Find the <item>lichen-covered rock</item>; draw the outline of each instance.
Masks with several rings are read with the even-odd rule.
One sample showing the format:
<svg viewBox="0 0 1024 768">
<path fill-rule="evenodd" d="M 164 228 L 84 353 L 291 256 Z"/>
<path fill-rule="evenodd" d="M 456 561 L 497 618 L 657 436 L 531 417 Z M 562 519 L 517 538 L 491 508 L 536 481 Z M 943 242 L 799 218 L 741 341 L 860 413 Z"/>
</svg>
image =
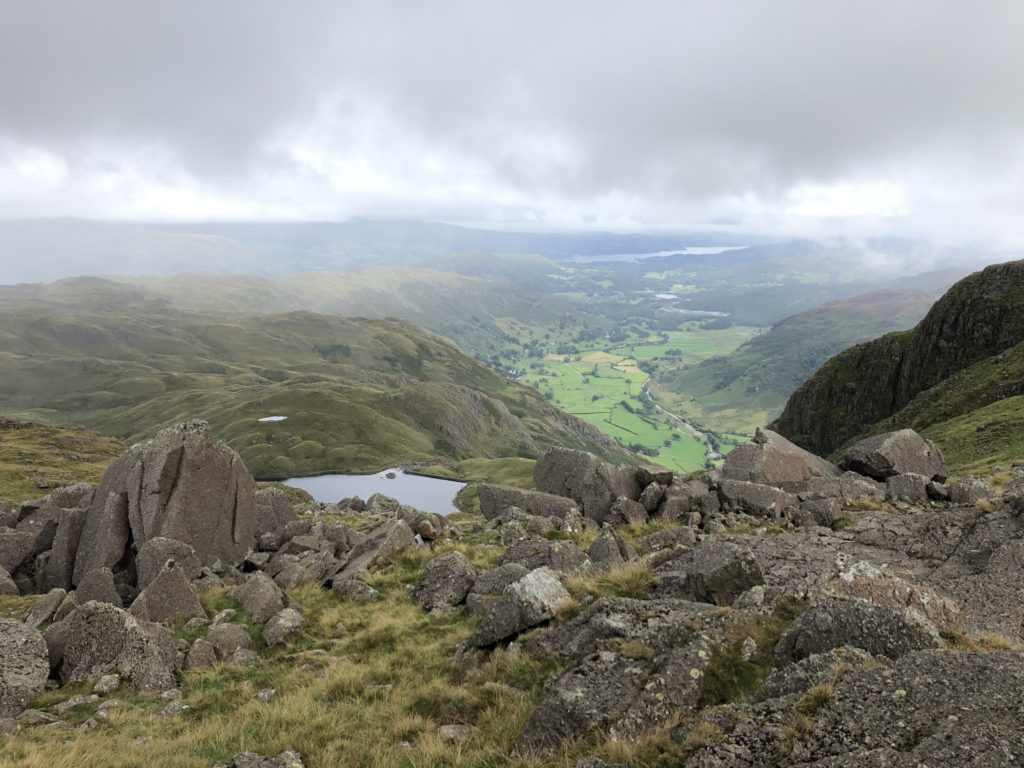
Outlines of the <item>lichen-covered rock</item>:
<svg viewBox="0 0 1024 768">
<path fill-rule="evenodd" d="M 654 571 L 657 582 L 654 593 L 660 597 L 674 597 L 692 601 L 711 603 L 717 605 L 730 605 L 743 591 L 764 583 L 764 577 L 758 564 L 750 550 L 727 541 L 716 540 L 706 542 L 679 557 L 664 563 Z"/>
<path fill-rule="evenodd" d="M 415 599 L 426 611 L 452 612 L 463 604 L 477 578 L 477 570 L 461 552 L 452 551 L 438 557 L 427 563 L 415 589 Z"/>
<path fill-rule="evenodd" d="M 511 543 L 499 559 L 499 565 L 515 562 L 521 564 L 529 570 L 545 567 L 560 573 L 580 573 L 590 569 L 590 562 L 585 554 L 574 542 L 562 540 L 550 540 L 538 538 L 525 538 Z"/>
<path fill-rule="evenodd" d="M 41 596 L 39 598 L 29 611 L 24 620 L 25 625 L 36 628 L 52 618 L 67 596 L 67 592 L 61 588 L 56 588 Z"/>
<path fill-rule="evenodd" d="M 853 599 L 844 600 L 832 599 L 811 607 L 784 632 L 776 648 L 774 661 L 779 667 L 815 653 L 822 653 L 844 645 L 858 647 L 872 654 L 895 658 L 915 650 L 940 647 L 941 643 L 936 627 L 916 611 L 876 605 L 865 600 Z"/>
<path fill-rule="evenodd" d="M 675 528 L 667 528 L 636 540 L 638 547 L 645 553 L 650 553 L 665 549 L 673 549 L 677 547 L 692 547 L 696 542 L 696 534 L 693 528 L 686 526 L 682 526 Z"/>
<path fill-rule="evenodd" d="M 268 646 L 285 644 L 298 637 L 306 627 L 306 621 L 298 611 L 292 608 L 285 608 L 269 619 L 263 627 L 262 635 Z"/>
<path fill-rule="evenodd" d="M 253 512 L 254 516 L 254 535 L 258 538 L 261 534 L 277 531 L 293 520 L 297 519 L 297 515 L 286 494 L 278 488 L 261 488 L 255 492 Z"/>
<path fill-rule="evenodd" d="M 162 623 L 170 623 L 177 619 L 206 618 L 206 614 L 189 579 L 186 569 L 178 565 L 176 560 L 168 559 L 165 565 L 141 592 L 131 604 L 129 611 L 132 615 L 143 620 Z"/>
<path fill-rule="evenodd" d="M 886 495 L 888 500 L 895 501 L 902 501 L 919 505 L 928 503 L 927 485 L 929 481 L 927 477 L 914 473 L 907 473 L 886 477 Z"/>
<path fill-rule="evenodd" d="M 403 520 L 389 520 L 367 533 L 348 553 L 333 578 L 340 580 L 358 577 L 366 571 L 375 560 L 384 558 L 405 548 L 416 546 L 416 541 L 413 532 Z"/>
<path fill-rule="evenodd" d="M 839 462 L 840 467 L 883 481 L 891 476 L 912 473 L 943 482 L 947 479 L 949 473 L 940 449 L 933 442 L 922 437 L 912 429 L 904 429 L 870 437 L 856 443 L 847 450 Z"/>
<path fill-rule="evenodd" d="M 245 626 L 238 624 L 223 623 L 211 627 L 206 636 L 205 640 L 212 648 L 218 660 L 227 661 L 237 650 L 252 650 L 252 640 Z"/>
<path fill-rule="evenodd" d="M 614 501 L 608 514 L 604 521 L 614 526 L 625 525 L 643 525 L 649 521 L 649 514 L 645 506 L 638 501 L 630 499 L 624 496 L 620 496 Z"/>
<path fill-rule="evenodd" d="M 609 524 L 605 524 L 601 532 L 588 548 L 586 554 L 596 570 L 609 571 L 639 560 L 637 553 Z"/>
<path fill-rule="evenodd" d="M 526 567 L 519 563 L 507 563 L 496 568 L 479 574 L 466 598 L 467 611 L 470 616 L 479 617 L 486 616 L 498 601 L 505 589 L 511 584 L 526 576 L 529 571 Z"/>
<path fill-rule="evenodd" d="M 0 717 L 12 717 L 22 712 L 31 700 L 42 692 L 50 671 L 47 645 L 38 630 L 11 619 L 0 619 Z"/>
<path fill-rule="evenodd" d="M 269 575 L 261 571 L 250 573 L 245 583 L 234 587 L 229 590 L 228 595 L 231 599 L 237 600 L 250 615 L 254 623 L 263 624 L 275 614 L 284 608 L 284 594 Z"/>
<path fill-rule="evenodd" d="M 530 515 L 563 519 L 578 507 L 572 499 L 544 492 L 517 488 L 510 486 L 482 483 L 477 485 L 481 511 L 485 518 L 489 520 L 497 518 L 510 507 L 516 507 Z"/>
<path fill-rule="evenodd" d="M 512 638 L 524 631 L 553 618 L 562 604 L 569 600 L 569 594 L 559 582 L 556 573 L 546 568 L 537 568 L 507 587 L 498 601 L 466 642 L 469 647 L 484 648 Z"/>
<path fill-rule="evenodd" d="M 868 600 L 877 605 L 903 609 L 910 608 L 916 610 L 940 629 L 962 631 L 964 624 L 963 616 L 959 606 L 951 599 L 940 596 L 927 587 L 912 584 L 864 561 L 858 561 L 840 571 L 836 578 L 826 584 L 824 590 L 830 593 Z"/>
<path fill-rule="evenodd" d="M 190 581 L 199 578 L 202 568 L 202 563 L 193 548 L 186 543 L 163 537 L 156 537 L 140 544 L 135 560 L 138 589 L 145 589 L 161 572 L 169 561 L 174 561 L 176 567 L 183 570 L 186 579 Z"/>
<path fill-rule="evenodd" d="M 601 523 L 606 521 L 615 500 L 622 496 L 634 500 L 639 500 L 641 490 L 635 468 L 621 467 L 607 463 L 588 453 L 559 447 L 550 450 L 539 459 L 534 468 L 534 483 L 538 490 L 572 499 L 579 504 L 583 515 Z"/>
<path fill-rule="evenodd" d="M 789 519 L 799 510 L 799 502 L 795 495 L 771 486 L 743 481 L 726 479 L 719 482 L 718 497 L 722 510 L 728 512 L 737 512 L 773 520 Z"/>
<path fill-rule="evenodd" d="M 767 429 L 758 428 L 752 441 L 738 445 L 728 454 L 722 467 L 722 479 L 745 481 L 778 488 L 795 493 L 806 490 L 808 481 L 816 477 L 822 478 L 839 477 L 841 470 L 829 462 L 799 447 L 780 435 Z"/>
<path fill-rule="evenodd" d="M 978 501 L 992 499 L 997 495 L 993 488 L 980 477 L 972 476 L 967 476 L 960 481 L 949 484 L 948 488 L 951 502 L 955 504 L 974 504 Z"/>
<path fill-rule="evenodd" d="M 113 574 L 109 568 L 99 568 L 84 575 L 81 579 L 75 592 L 77 599 L 81 605 L 91 601 L 108 603 L 119 608 L 123 608 L 123 601 L 115 582 Z"/>
<path fill-rule="evenodd" d="M 642 492 L 639 500 L 649 515 L 655 514 L 665 498 L 666 492 L 668 486 L 657 482 L 652 482 L 646 486 Z"/>
<path fill-rule="evenodd" d="M 214 768 L 305 768 L 299 753 L 289 749 L 272 758 L 263 756 L 256 753 L 247 751 L 238 753 L 233 757 L 231 763 L 221 766 L 214 766 Z"/>
<path fill-rule="evenodd" d="M 364 603 L 377 601 L 382 599 L 380 593 L 375 589 L 366 583 L 358 579 L 347 579 L 341 580 L 335 579 L 332 585 L 332 591 L 336 594 L 347 599 Z"/>
<path fill-rule="evenodd" d="M 4 595 L 15 596 L 19 594 L 19 589 L 10 574 L 4 569 L 0 567 L 0 595 Z"/>
<path fill-rule="evenodd" d="M 136 619 L 127 612 L 110 604 L 92 601 L 86 603 L 72 612 L 65 621 L 65 638 L 63 648 L 62 678 L 65 683 L 93 678 L 116 671 L 133 688 L 141 690 L 166 690 L 175 686 L 174 671 L 176 660 L 176 652 L 170 630 L 165 626 Z"/>
</svg>

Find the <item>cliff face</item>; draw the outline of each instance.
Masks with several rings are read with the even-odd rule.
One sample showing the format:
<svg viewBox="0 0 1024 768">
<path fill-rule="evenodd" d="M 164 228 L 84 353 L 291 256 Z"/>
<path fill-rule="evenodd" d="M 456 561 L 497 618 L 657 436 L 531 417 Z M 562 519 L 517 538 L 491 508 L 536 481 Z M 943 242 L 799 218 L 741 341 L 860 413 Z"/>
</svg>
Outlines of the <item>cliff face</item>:
<svg viewBox="0 0 1024 768">
<path fill-rule="evenodd" d="M 877 423 L 894 416 L 921 394 L 953 376 L 1024 341 L 1024 260 L 990 266 L 960 281 L 939 301 L 913 330 L 889 335 L 849 349 L 833 358 L 791 396 L 783 412 L 771 427 L 812 452 L 828 454 Z"/>
</svg>

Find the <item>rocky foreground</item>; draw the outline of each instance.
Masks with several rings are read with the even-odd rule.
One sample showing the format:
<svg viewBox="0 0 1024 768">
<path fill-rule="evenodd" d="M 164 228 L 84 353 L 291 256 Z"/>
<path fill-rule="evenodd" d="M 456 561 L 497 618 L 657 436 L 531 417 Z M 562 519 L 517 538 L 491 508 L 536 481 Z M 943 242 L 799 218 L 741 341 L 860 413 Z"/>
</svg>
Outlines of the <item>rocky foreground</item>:
<svg viewBox="0 0 1024 768">
<path fill-rule="evenodd" d="M 451 657 L 468 676 L 500 655 L 554 660 L 551 675 L 508 756 L 560 764 L 569 745 L 591 745 L 593 755 L 687 766 L 1005 766 L 1024 759 L 1024 657 L 1020 653 L 1024 606 L 1024 467 L 1000 472 L 1001 491 L 978 477 L 950 483 L 941 451 L 908 429 L 857 443 L 836 467 L 766 430 L 731 454 L 721 470 L 684 478 L 657 468 L 615 467 L 582 452 L 555 448 L 536 463 L 534 491 L 488 484 L 477 486 L 483 521 L 460 526 L 383 497 L 304 507 L 300 516 L 279 489 L 259 489 L 238 457 L 196 421 L 166 430 L 113 462 L 99 486 L 63 487 L 43 499 L 0 508 L 0 595 L 38 595 L 23 620 L 0 619 L 0 725 L 15 741 L 85 705 L 95 713 L 79 727 L 97 727 L 117 705 L 117 690 L 158 691 L 168 718 L 189 708 L 178 687 L 183 673 L 225 666 L 244 668 L 277 648 L 290 648 L 307 632 L 307 618 L 286 590 L 311 582 L 352 603 L 374 603 L 373 574 L 401 553 L 438 550 L 411 586 L 411 597 L 430 615 L 467 615 L 475 620 Z M 320 766 L 318 755 L 285 751 L 274 757 L 238 752 L 232 766 Z M 461 537 L 486 542 L 500 554 L 487 570 L 476 566 L 451 541 Z M 70 684 L 75 695 L 44 709 L 31 708 L 38 696 Z M 215 588 L 238 607 L 210 613 L 200 599 Z M 448 724 L 443 738 L 462 739 L 474 723 Z M 611 750 L 614 744 L 634 745 L 632 754 Z M 581 764 L 606 764 L 597 756 Z"/>
</svg>

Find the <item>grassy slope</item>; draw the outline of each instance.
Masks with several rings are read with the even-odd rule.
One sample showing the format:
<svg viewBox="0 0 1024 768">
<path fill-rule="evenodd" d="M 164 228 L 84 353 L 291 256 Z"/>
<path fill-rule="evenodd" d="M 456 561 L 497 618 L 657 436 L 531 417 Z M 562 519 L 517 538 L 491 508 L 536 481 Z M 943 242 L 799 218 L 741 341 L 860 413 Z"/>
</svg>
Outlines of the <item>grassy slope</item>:
<svg viewBox="0 0 1024 768">
<path fill-rule="evenodd" d="M 110 461 L 125 449 L 117 440 L 82 429 L 61 428 L 29 423 L 17 423 L 0 418 L 0 498 L 16 502 L 37 498 L 49 492 L 39 487 L 40 482 L 50 486 L 86 482 L 97 484 Z"/>
<path fill-rule="evenodd" d="M 775 325 L 770 331 L 754 338 L 731 354 L 679 369 L 662 371 L 657 378 L 657 392 L 668 402 L 709 428 L 749 433 L 778 414 L 791 393 L 829 358 L 848 347 L 891 331 L 910 327 L 924 315 L 936 297 L 932 294 L 882 291 L 832 303 L 795 315 Z"/>
<path fill-rule="evenodd" d="M 20 294 L 10 289 L 0 310 L 0 412 L 51 422 L 74 421 L 131 440 L 149 437 L 162 426 L 188 418 L 205 418 L 241 454 L 256 476 L 275 477 L 332 470 L 370 470 L 395 462 L 426 463 L 479 457 L 534 456 L 554 443 L 593 449 L 623 461 L 627 455 L 557 412 L 535 391 L 504 379 L 459 352 L 450 342 L 398 320 L 352 320 L 303 312 L 256 316 L 184 314 L 129 289 L 93 280 Z M 287 415 L 286 422 L 258 423 L 259 416 Z"/>
</svg>

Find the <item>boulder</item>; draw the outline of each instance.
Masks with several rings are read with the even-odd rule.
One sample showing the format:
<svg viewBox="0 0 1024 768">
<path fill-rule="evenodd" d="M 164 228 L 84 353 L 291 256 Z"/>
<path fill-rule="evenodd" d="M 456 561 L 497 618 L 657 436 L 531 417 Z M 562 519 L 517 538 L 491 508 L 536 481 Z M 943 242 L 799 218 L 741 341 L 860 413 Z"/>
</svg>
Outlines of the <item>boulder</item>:
<svg viewBox="0 0 1024 768">
<path fill-rule="evenodd" d="M 332 585 L 332 591 L 336 594 L 347 599 L 363 603 L 379 601 L 382 598 L 379 592 L 366 583 L 356 578 L 340 580 L 335 579 Z"/>
<path fill-rule="evenodd" d="M 933 442 L 922 437 L 912 429 L 904 429 L 867 438 L 856 443 L 845 452 L 839 463 L 840 467 L 882 481 L 894 475 L 913 473 L 944 483 L 949 474 L 940 449 Z"/>
<path fill-rule="evenodd" d="M 76 583 L 88 572 L 100 567 L 113 567 L 122 560 L 130 540 L 139 546 L 153 538 L 164 537 L 191 545 L 203 564 L 212 565 L 218 560 L 228 563 L 240 563 L 255 540 L 255 483 L 238 454 L 223 443 L 214 443 L 207 422 L 193 421 L 164 429 L 150 442 L 134 446 L 110 465 L 93 500 L 83 531 L 74 573 Z"/>
<path fill-rule="evenodd" d="M 994 499 L 997 494 L 989 484 L 979 477 L 973 476 L 966 476 L 961 481 L 952 483 L 948 486 L 950 501 L 955 504 L 974 504 L 982 500 Z"/>
<path fill-rule="evenodd" d="M 816 525 L 826 527 L 831 527 L 845 516 L 840 501 L 836 498 L 824 498 L 822 499 L 808 499 L 800 503 L 799 521 L 804 525 Z"/>
<path fill-rule="evenodd" d="M 824 591 L 852 598 L 864 599 L 878 605 L 902 609 L 914 609 L 942 630 L 963 631 L 964 619 L 960 608 L 954 600 L 941 596 L 929 588 L 912 584 L 865 561 L 858 561 L 840 571 L 837 577 L 825 585 Z"/>
<path fill-rule="evenodd" d="M 306 626 L 306 621 L 297 610 L 290 608 L 284 608 L 268 620 L 264 626 L 262 633 L 264 641 L 270 646 L 285 644 L 300 635 Z"/>
<path fill-rule="evenodd" d="M 75 592 L 77 601 L 83 605 L 91 600 L 110 604 L 119 608 L 123 608 L 123 600 L 117 588 L 112 571 L 106 567 L 100 568 L 83 575 Z"/>
<path fill-rule="evenodd" d="M 187 580 L 191 581 L 201 577 L 202 563 L 193 548 L 186 543 L 163 537 L 156 537 L 143 543 L 139 548 L 135 560 L 138 589 L 145 589 L 161 572 L 169 561 L 173 561 L 176 567 L 183 571 Z"/>
<path fill-rule="evenodd" d="M 24 619 L 24 623 L 30 627 L 37 628 L 52 618 L 67 596 L 67 592 L 61 588 L 56 588 L 39 597 Z"/>
<path fill-rule="evenodd" d="M 452 551 L 438 557 L 427 563 L 415 589 L 415 599 L 425 610 L 446 613 L 454 611 L 465 602 L 466 597 L 477 579 L 477 571 L 462 552 Z"/>
<path fill-rule="evenodd" d="M 43 691 L 50 672 L 47 646 L 39 630 L 12 619 L 0 619 L 0 717 L 13 717 L 21 713 L 36 696 Z"/>
<path fill-rule="evenodd" d="M 300 755 L 296 752 L 290 749 L 282 752 L 275 757 L 269 757 L 248 751 L 237 753 L 229 764 L 214 766 L 214 768 L 304 768 Z"/>
<path fill-rule="evenodd" d="M 646 554 L 665 549 L 673 549 L 677 547 L 692 547 L 696 542 L 696 534 L 693 528 L 686 526 L 667 528 L 636 540 L 639 548 Z"/>
<path fill-rule="evenodd" d="M 0 567 L 0 595 L 15 596 L 19 594 L 19 589 L 10 574 L 4 569 Z"/>
<path fill-rule="evenodd" d="M 500 599 L 503 592 L 508 586 L 526 576 L 529 571 L 526 567 L 519 563 L 507 563 L 492 570 L 480 573 L 466 597 L 467 611 L 471 617 L 485 617 Z"/>
<path fill-rule="evenodd" d="M 572 499 L 540 491 L 526 490 L 510 486 L 481 483 L 477 485 L 481 511 L 485 518 L 489 520 L 497 518 L 510 507 L 517 507 L 528 515 L 563 519 L 578 508 Z"/>
<path fill-rule="evenodd" d="M 928 503 L 927 485 L 929 481 L 927 477 L 914 473 L 904 473 L 906 474 L 894 475 L 886 478 L 886 499 L 892 501 L 901 501 L 919 505 Z"/>
<path fill-rule="evenodd" d="M 741 594 L 750 588 L 764 583 L 764 578 L 760 568 L 749 549 L 728 541 L 713 540 L 704 543 L 679 557 L 662 564 L 653 572 L 657 581 L 654 592 L 657 597 L 672 597 L 722 606 L 729 605 Z"/>
<path fill-rule="evenodd" d="M 534 482 L 538 490 L 572 499 L 579 505 L 583 515 L 602 523 L 607 519 L 614 501 L 622 496 L 635 501 L 639 499 L 641 491 L 636 469 L 609 464 L 588 453 L 571 449 L 557 447 L 550 450 L 539 459 L 534 468 Z"/>
<path fill-rule="evenodd" d="M 665 498 L 667 486 L 657 482 L 652 482 L 643 489 L 640 497 L 640 501 L 649 515 L 655 514 Z"/>
<path fill-rule="evenodd" d="M 722 510 L 728 512 L 739 512 L 753 516 L 777 521 L 790 518 L 798 511 L 798 500 L 795 495 L 771 486 L 744 481 L 726 479 L 719 482 L 718 497 Z"/>
<path fill-rule="evenodd" d="M 651 465 L 637 467 L 636 472 L 636 478 L 641 488 L 645 489 L 652 484 L 656 483 L 664 487 L 672 484 L 675 476 L 674 471 L 659 466 Z"/>
<path fill-rule="evenodd" d="M 757 428 L 753 441 L 738 445 L 727 455 L 722 468 L 722 479 L 743 481 L 780 488 L 794 493 L 805 491 L 810 478 L 838 477 L 842 472 L 839 468 L 827 461 L 797 446 L 782 436 L 770 430 Z"/>
<path fill-rule="evenodd" d="M 278 488 L 261 488 L 255 492 L 253 509 L 254 519 L 254 535 L 258 537 L 265 533 L 271 533 L 282 528 L 288 523 L 298 518 L 286 494 Z"/>
<path fill-rule="evenodd" d="M 525 630 L 547 621 L 554 617 L 562 604 L 570 599 L 568 592 L 562 586 L 554 572 L 546 568 L 537 568 L 507 587 L 498 601 L 466 642 L 469 647 L 484 648 L 512 638 Z"/>
<path fill-rule="evenodd" d="M 589 569 L 591 564 L 586 555 L 574 542 L 565 540 L 550 540 L 539 538 L 526 538 L 510 544 L 499 559 L 499 565 L 515 562 L 523 565 L 529 570 L 545 567 L 559 573 L 572 574 L 581 573 Z"/>
<path fill-rule="evenodd" d="M 212 666 L 217 663 L 218 659 L 214 647 L 209 641 L 204 638 L 197 638 L 186 654 L 183 666 L 184 670 L 192 670 Z"/>
<path fill-rule="evenodd" d="M 76 556 L 88 513 L 87 506 L 64 510 L 57 527 L 48 559 L 40 577 L 39 584 L 40 591 L 48 591 L 55 588 L 70 590 L 73 585 L 73 575 Z M 91 500 L 92 494 L 87 497 Z"/>
<path fill-rule="evenodd" d="M 616 499 L 604 521 L 614 526 L 623 525 L 642 525 L 649 522 L 649 514 L 645 506 L 638 501 L 623 496 Z"/>
<path fill-rule="evenodd" d="M 250 574 L 244 584 L 231 588 L 228 592 L 228 597 L 239 602 L 244 610 L 250 614 L 253 622 L 260 624 L 264 623 L 277 613 L 284 608 L 284 594 L 271 577 L 261 571 L 257 571 Z"/>
<path fill-rule="evenodd" d="M 816 653 L 823 653 L 845 645 L 861 648 L 871 654 L 895 658 L 915 650 L 941 647 L 941 641 L 936 627 L 916 611 L 882 606 L 860 599 L 831 599 L 807 609 L 783 634 L 775 650 L 775 666 L 783 666 Z"/>
<path fill-rule="evenodd" d="M 592 542 L 586 553 L 588 558 L 597 570 L 609 571 L 639 560 L 637 553 L 624 539 L 618 535 L 610 525 L 605 524 L 597 538 Z"/>
<path fill-rule="evenodd" d="M 401 505 L 396 515 L 398 519 L 403 521 L 417 534 L 425 541 L 432 541 L 446 536 L 450 536 L 457 533 L 457 529 L 448 520 L 445 516 L 420 510 L 408 505 Z"/>
<path fill-rule="evenodd" d="M 8 528 L 0 528 L 0 566 L 10 574 L 14 575 L 19 568 L 32 557 L 36 538 L 32 532 L 20 531 Z"/>
<path fill-rule="evenodd" d="M 239 650 L 252 650 L 252 639 L 244 625 L 225 623 L 211 627 L 207 634 L 205 640 L 212 648 L 217 659 L 221 661 L 227 661 Z"/>
<path fill-rule="evenodd" d="M 332 578 L 343 580 L 357 577 L 366 571 L 375 560 L 384 558 L 403 549 L 417 545 L 413 532 L 403 520 L 388 520 L 371 531 L 347 554 L 346 558 Z"/>
<path fill-rule="evenodd" d="M 127 612 L 110 604 L 92 601 L 86 603 L 72 612 L 63 623 L 65 630 L 63 653 L 62 679 L 65 683 L 88 679 L 115 672 L 131 687 L 140 690 L 166 690 L 177 686 L 174 676 L 176 652 L 171 631 L 165 626 L 136 619 Z"/>
<path fill-rule="evenodd" d="M 401 505 L 398 500 L 380 493 L 375 493 L 368 498 L 365 507 L 364 514 L 371 516 L 383 516 L 390 517 L 396 515 Z"/>
<path fill-rule="evenodd" d="M 186 568 L 181 566 L 173 559 L 169 559 L 157 575 L 152 579 L 131 604 L 129 611 L 134 617 L 147 621 L 163 623 L 170 623 L 180 618 L 206 618 L 206 614 L 190 581 Z"/>
</svg>

